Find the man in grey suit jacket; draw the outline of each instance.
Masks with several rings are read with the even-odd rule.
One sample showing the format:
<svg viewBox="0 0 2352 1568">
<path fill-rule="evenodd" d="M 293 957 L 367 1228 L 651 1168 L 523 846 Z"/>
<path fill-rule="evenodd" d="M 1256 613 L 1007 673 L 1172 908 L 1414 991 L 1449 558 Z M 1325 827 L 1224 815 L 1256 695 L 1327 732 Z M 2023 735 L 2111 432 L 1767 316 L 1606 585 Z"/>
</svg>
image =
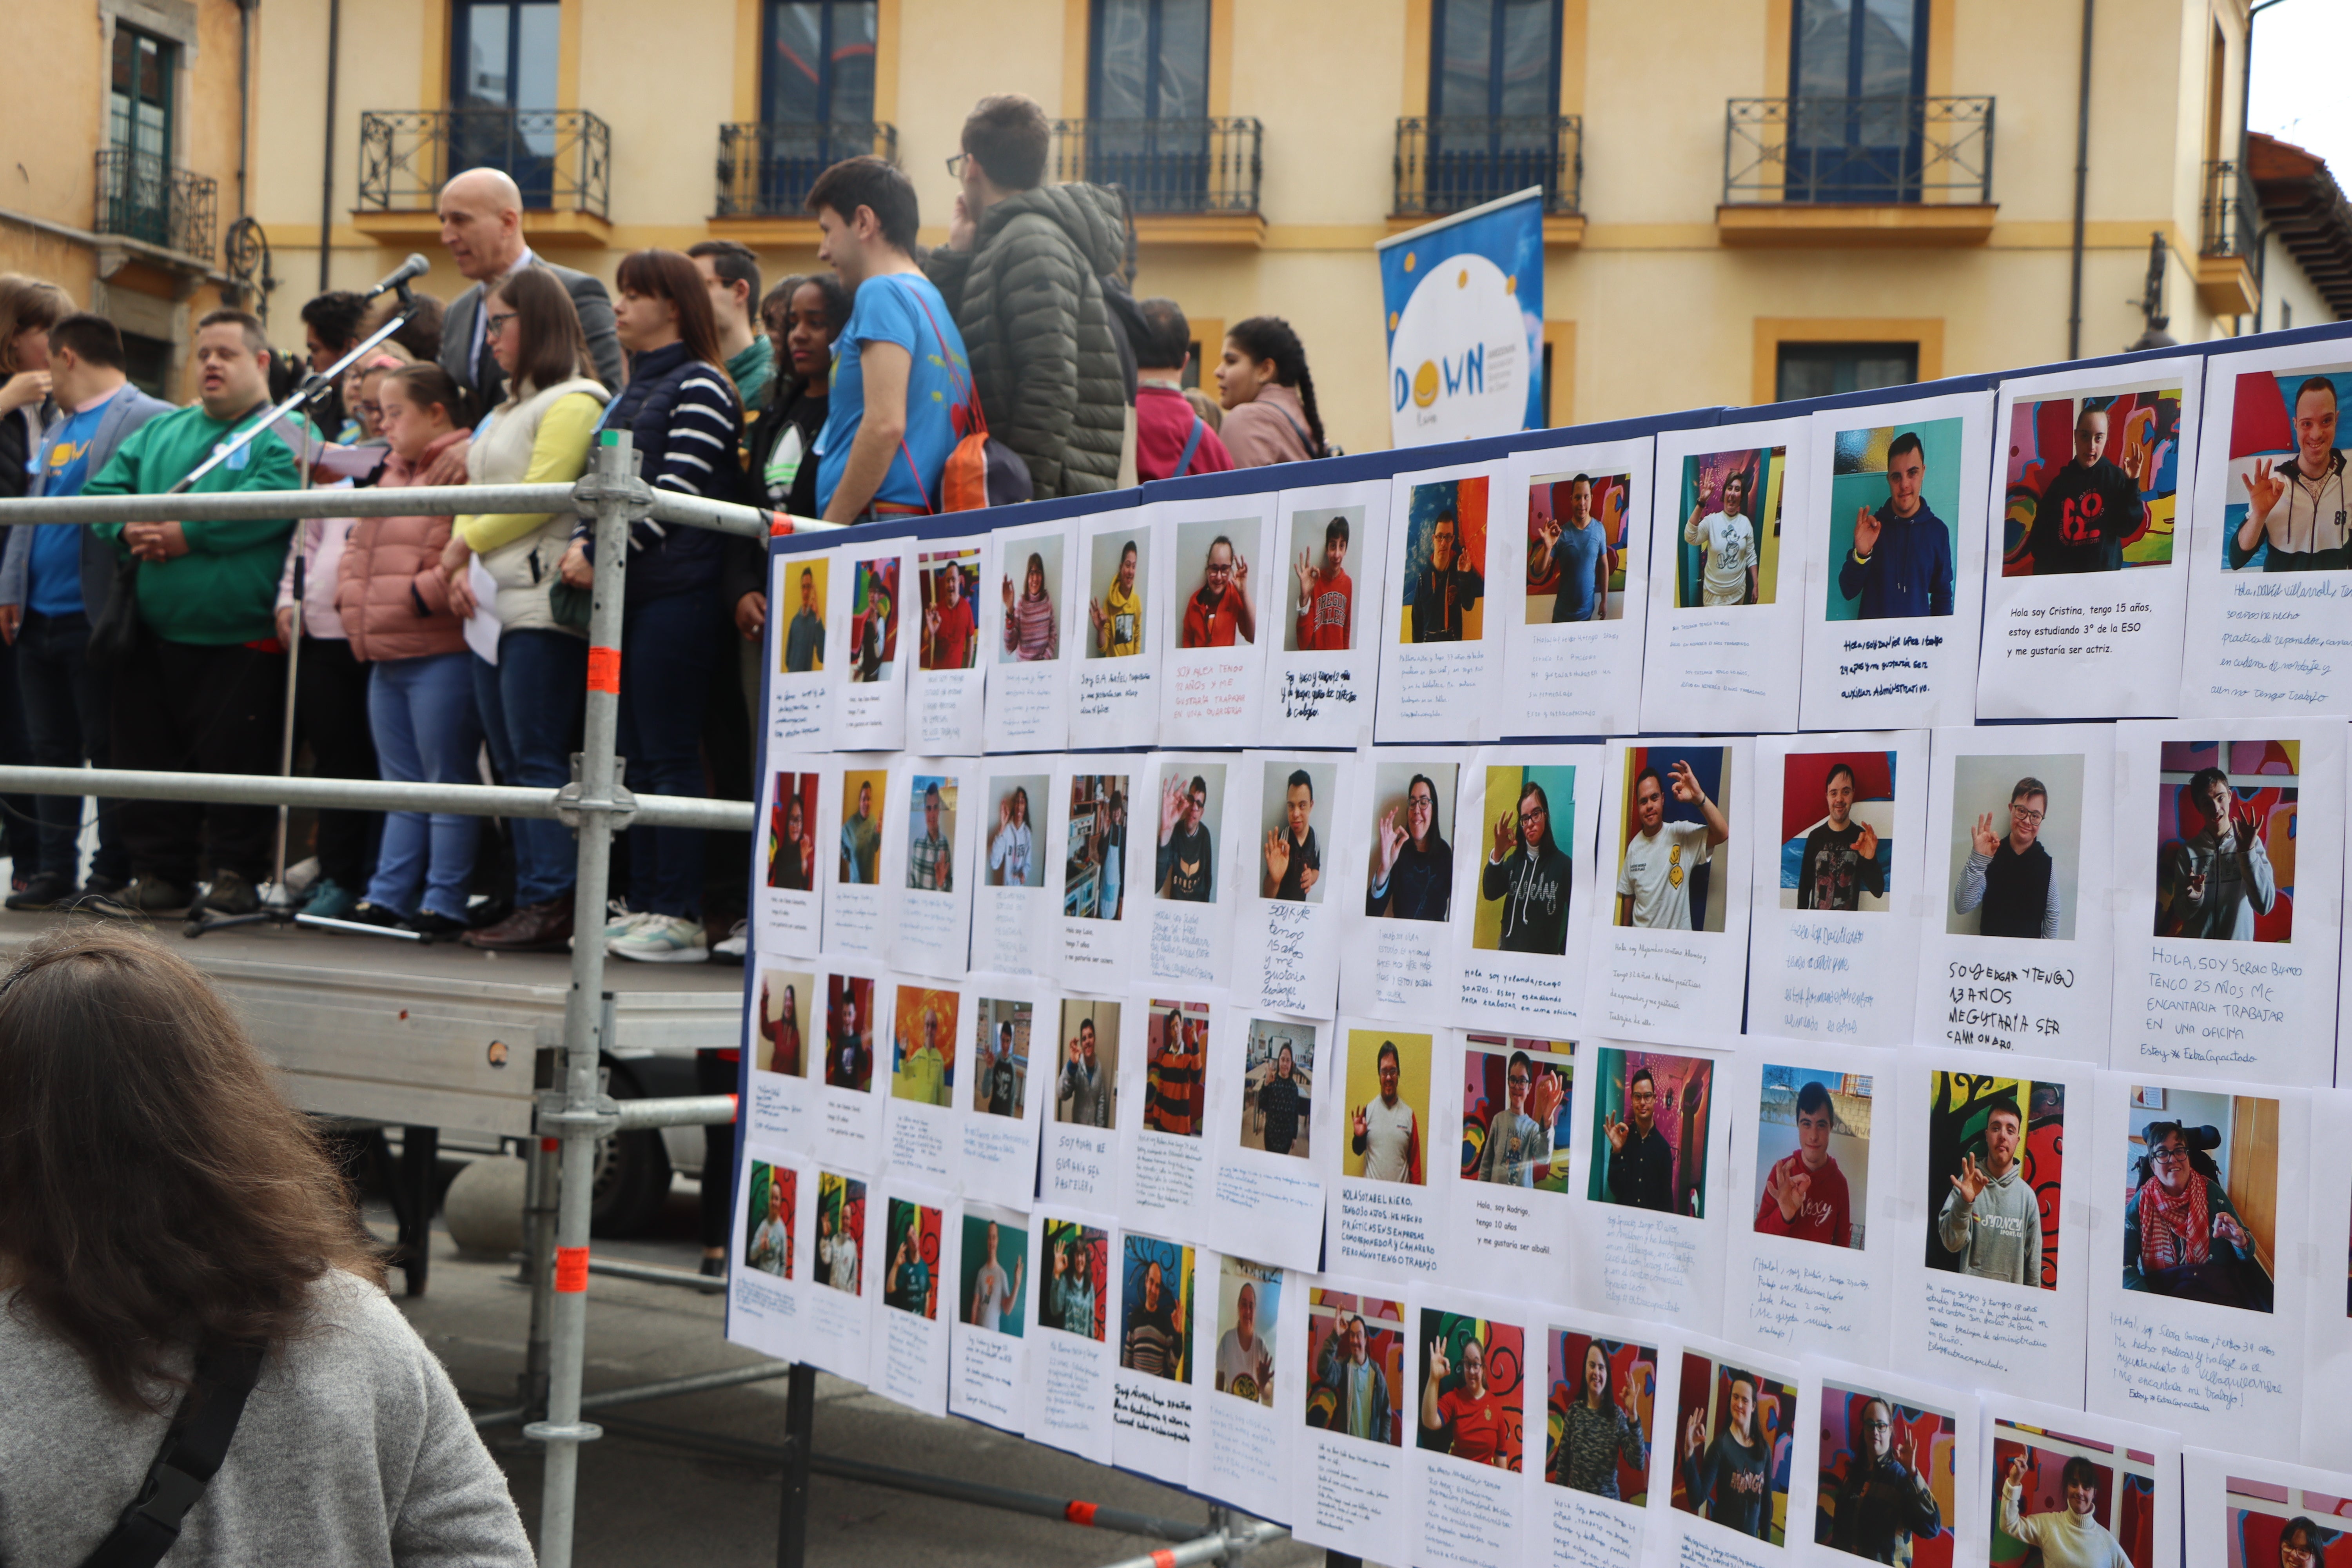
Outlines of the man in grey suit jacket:
<svg viewBox="0 0 2352 1568">
<path fill-rule="evenodd" d="M 509 175 L 495 168 L 478 168 L 457 174 L 441 190 L 438 205 L 442 239 L 461 273 L 474 284 L 447 307 L 438 362 L 460 384 L 473 391 L 480 412 L 495 406 L 505 395 L 504 378 L 489 351 L 482 309 L 486 289 L 523 267 L 537 262 L 562 282 L 577 309 L 598 378 L 613 390 L 621 387 L 624 367 L 610 297 L 603 282 L 585 273 L 550 263 L 533 253 L 521 236 L 521 194 Z"/>
</svg>

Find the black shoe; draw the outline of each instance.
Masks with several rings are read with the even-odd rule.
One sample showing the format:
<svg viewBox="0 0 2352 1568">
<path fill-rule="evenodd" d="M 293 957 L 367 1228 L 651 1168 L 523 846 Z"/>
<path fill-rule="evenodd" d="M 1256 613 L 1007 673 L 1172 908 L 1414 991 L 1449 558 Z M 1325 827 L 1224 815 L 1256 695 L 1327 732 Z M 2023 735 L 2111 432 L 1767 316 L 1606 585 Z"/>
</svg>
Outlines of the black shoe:
<svg viewBox="0 0 2352 1568">
<path fill-rule="evenodd" d="M 253 883 L 240 873 L 225 868 L 218 871 L 206 891 L 190 906 L 188 919 L 196 921 L 207 917 L 236 917 L 257 914 L 262 909 L 260 897 Z"/>
<path fill-rule="evenodd" d="M 344 918 L 352 922 L 386 929 L 406 930 L 412 927 L 408 919 L 391 908 L 362 899 Z"/>
<path fill-rule="evenodd" d="M 121 910 L 133 917 L 177 916 L 185 913 L 191 902 L 191 889 L 152 874 L 138 874 L 118 892 L 90 905 L 98 913 L 110 912 L 98 906 L 102 904 Z"/>
<path fill-rule="evenodd" d="M 12 893 L 5 900 L 5 909 L 17 911 L 37 911 L 53 909 L 73 899 L 74 889 L 69 875 L 43 870 L 34 875 L 21 891 Z"/>
<path fill-rule="evenodd" d="M 703 1277 L 722 1279 L 726 1277 L 727 1268 L 727 1259 L 722 1257 L 706 1257 L 701 1259 L 699 1272 Z"/>
<path fill-rule="evenodd" d="M 406 923 L 408 927 L 420 932 L 428 940 L 442 940 L 460 935 L 469 929 L 466 921 L 448 917 L 429 910 L 424 910 Z"/>
<path fill-rule="evenodd" d="M 93 872 L 83 883 L 81 891 L 84 896 L 93 895 L 110 897 L 121 892 L 126 885 L 125 880 L 100 873 Z"/>
</svg>

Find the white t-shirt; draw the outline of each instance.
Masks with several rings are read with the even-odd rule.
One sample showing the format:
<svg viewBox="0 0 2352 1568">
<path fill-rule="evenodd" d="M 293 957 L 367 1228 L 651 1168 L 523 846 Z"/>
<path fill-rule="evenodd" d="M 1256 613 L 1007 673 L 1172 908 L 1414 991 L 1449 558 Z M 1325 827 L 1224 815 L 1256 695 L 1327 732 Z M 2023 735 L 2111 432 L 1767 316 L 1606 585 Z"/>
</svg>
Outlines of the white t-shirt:
<svg viewBox="0 0 2352 1568">
<path fill-rule="evenodd" d="M 1654 837 L 1636 833 L 1626 848 L 1615 892 L 1633 897 L 1632 923 L 1634 927 L 1688 930 L 1691 924 L 1687 883 L 1689 873 L 1707 859 L 1711 852 L 1705 822 L 1664 821 Z"/>
<path fill-rule="evenodd" d="M 980 1269 L 976 1281 L 978 1310 L 975 1318 L 975 1326 L 993 1331 L 1001 1331 L 1002 1316 L 1008 1303 L 1010 1279 L 1002 1266 L 992 1260 Z"/>
<path fill-rule="evenodd" d="M 1413 1110 L 1400 1097 L 1392 1110 L 1377 1096 L 1366 1107 L 1367 1128 L 1363 1175 L 1367 1179 L 1406 1183 L 1411 1179 L 1410 1151 L 1415 1121 Z"/>
<path fill-rule="evenodd" d="M 854 1296 L 858 1293 L 858 1249 L 854 1238 L 845 1235 L 821 1241 L 820 1247 L 831 1269 L 830 1279 L 835 1288 Z"/>
<path fill-rule="evenodd" d="M 1246 1350 L 1240 1343 L 1237 1330 L 1229 1330 L 1222 1336 L 1216 1351 L 1215 1370 L 1216 1379 L 1227 1392 L 1270 1405 L 1272 1402 L 1272 1349 L 1261 1333 Z M 1265 1367 L 1261 1382 L 1261 1366 Z"/>
<path fill-rule="evenodd" d="M 754 1268 L 779 1277 L 787 1276 L 791 1260 L 792 1238 L 786 1225 L 780 1218 L 769 1218 L 754 1231 L 751 1250 L 751 1262 Z"/>
<path fill-rule="evenodd" d="M 1749 518 L 1717 512 L 1701 521 L 1706 557 L 1702 584 L 1704 602 L 1710 605 L 1740 603 L 1745 595 L 1747 572 L 1757 563 L 1755 531 Z"/>
</svg>

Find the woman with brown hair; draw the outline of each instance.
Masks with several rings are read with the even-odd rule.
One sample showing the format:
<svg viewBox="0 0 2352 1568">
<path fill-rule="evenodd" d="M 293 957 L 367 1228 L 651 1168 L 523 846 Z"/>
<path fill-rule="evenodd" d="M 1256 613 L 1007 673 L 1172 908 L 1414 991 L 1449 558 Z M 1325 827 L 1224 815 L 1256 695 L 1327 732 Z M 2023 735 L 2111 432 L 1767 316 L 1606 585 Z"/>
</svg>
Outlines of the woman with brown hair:
<svg viewBox="0 0 2352 1568">
<path fill-rule="evenodd" d="M 58 285 L 20 274 L 0 272 L 0 499 L 19 499 L 27 493 L 27 463 L 45 423 L 45 408 L 50 391 L 49 359 L 47 337 L 49 329 L 75 310 L 70 299 Z"/>
<path fill-rule="evenodd" d="M 77 922 L 36 942 L 0 983 L 0 1405 L 1 1559 L 16 1568 L 80 1564 L 116 1529 L 168 1440 L 184 1459 L 187 1439 L 222 1423 L 243 1397 L 217 1468 L 178 1525 L 174 1563 L 530 1564 L 532 1556 L 513 1502 L 442 1368 L 382 1291 L 383 1260 L 310 1124 L 281 1100 L 273 1074 L 204 975 L 150 939 L 118 926 Z M 189 1484 L 184 1474 L 150 1506 L 166 1505 Z"/>
</svg>

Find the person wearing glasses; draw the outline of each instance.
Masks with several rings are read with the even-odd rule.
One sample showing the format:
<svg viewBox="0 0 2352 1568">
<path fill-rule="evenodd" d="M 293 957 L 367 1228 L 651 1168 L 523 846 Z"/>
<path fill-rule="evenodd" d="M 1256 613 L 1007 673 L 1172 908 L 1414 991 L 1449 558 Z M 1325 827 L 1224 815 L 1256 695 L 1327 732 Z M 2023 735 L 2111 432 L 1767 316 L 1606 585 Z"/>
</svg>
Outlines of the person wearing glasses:
<svg viewBox="0 0 2352 1568">
<path fill-rule="evenodd" d="M 2278 1568 L 2319 1568 L 2324 1552 L 2339 1539 L 2341 1532 L 2326 1530 L 2306 1518 L 2298 1516 L 2289 1521 L 2281 1533 L 2278 1551 Z"/>
<path fill-rule="evenodd" d="M 1507 1101 L 1491 1118 L 1478 1165 L 1477 1180 L 1530 1189 L 1534 1184 L 1537 1166 L 1549 1162 L 1553 1153 L 1553 1131 L 1564 1092 L 1559 1077 L 1549 1069 L 1538 1073 L 1527 1052 L 1513 1050 L 1507 1064 Z"/>
<path fill-rule="evenodd" d="M 2271 1310 L 2271 1291 L 2255 1256 L 2254 1243 L 2221 1183 L 2218 1167 L 2207 1152 L 2221 1142 L 2217 1129 L 2167 1121 L 2148 1123 L 2142 1134 L 2147 1152 L 2135 1163 L 2137 1184 L 2125 1208 L 2124 1288 L 2259 1311 Z"/>
<path fill-rule="evenodd" d="M 1920 1444 L 1916 1429 L 1898 1431 L 1892 1403 L 1874 1396 L 1862 1405 L 1858 1444 L 1843 1479 L 1838 1483 L 1827 1544 L 1867 1561 L 1884 1563 L 1911 1563 L 1916 1541 L 1935 1539 L 1944 1529 L 1940 1506 L 1920 1465 Z"/>
<path fill-rule="evenodd" d="M 1460 530 L 1456 518 L 1446 514 L 1436 519 L 1431 530 L 1427 564 L 1410 574 L 1405 584 L 1403 605 L 1413 612 L 1410 642 L 1420 643 L 1465 641 L 1465 618 L 1484 596 L 1483 573 L 1475 565 L 1465 564 L 1460 558 Z"/>
<path fill-rule="evenodd" d="M 1247 591 L 1248 563 L 1236 551 L 1229 538 L 1220 535 L 1210 544 L 1200 587 L 1187 598 L 1179 645 L 1185 649 L 1234 646 L 1236 640 L 1248 645 L 1255 641 L 1255 619 Z"/>
<path fill-rule="evenodd" d="M 1971 851 L 1955 888 L 1954 909 L 1962 913 L 1981 910 L 1979 933 L 1987 936 L 2049 940 L 2058 937 L 2062 911 L 2061 896 L 2053 858 L 2037 840 L 2049 805 L 2046 786 L 2037 778 L 2026 776 L 2015 784 L 2009 806 L 2010 831 L 2006 837 L 1996 837 L 1991 813 L 1981 814 L 1973 828 Z"/>
<path fill-rule="evenodd" d="M 1514 812 L 1498 815 L 1495 824 L 1493 848 L 1481 874 L 1480 897 L 1503 905 L 1498 940 L 1499 951 L 1555 955 L 1564 954 L 1570 899 L 1571 861 L 1554 838 L 1547 793 L 1538 782 L 1525 779 Z"/>
<path fill-rule="evenodd" d="M 1445 1384 L 1454 1373 L 1442 1337 L 1432 1342 L 1428 1352 L 1428 1373 L 1418 1415 L 1424 1436 L 1420 1445 L 1473 1463 L 1516 1470 L 1517 1455 L 1512 1437 L 1517 1414 L 1487 1381 L 1485 1345 L 1475 1338 L 1465 1339 L 1459 1349 L 1459 1374 L 1450 1388 Z"/>
<path fill-rule="evenodd" d="M 1211 836 L 1202 820 L 1209 795 L 1205 778 L 1195 774 L 1187 784 L 1171 773 L 1163 784 L 1155 882 L 1161 897 L 1175 901 L 1213 902 L 1214 860 Z"/>
<path fill-rule="evenodd" d="M 1453 873 L 1453 849 L 1442 835 L 1433 780 L 1417 773 L 1410 779 L 1402 814 L 1393 805 L 1381 816 L 1375 839 L 1376 862 L 1364 911 L 1368 916 L 1440 922 L 1449 919 Z"/>
</svg>

